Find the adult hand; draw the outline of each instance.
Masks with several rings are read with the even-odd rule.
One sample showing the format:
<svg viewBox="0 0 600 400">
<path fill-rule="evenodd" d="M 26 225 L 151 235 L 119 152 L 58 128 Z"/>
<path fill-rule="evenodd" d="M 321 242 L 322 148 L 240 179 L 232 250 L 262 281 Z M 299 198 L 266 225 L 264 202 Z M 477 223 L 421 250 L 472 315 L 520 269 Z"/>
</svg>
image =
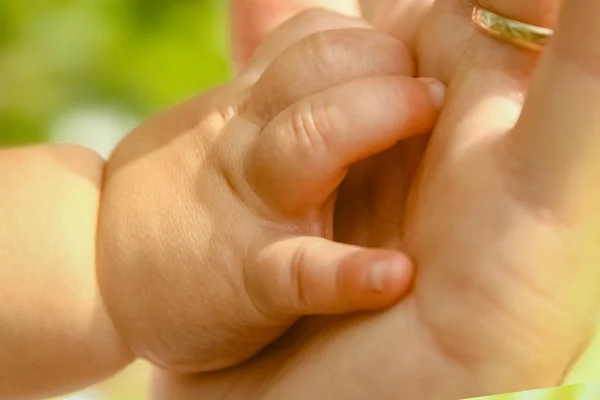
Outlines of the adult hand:
<svg viewBox="0 0 600 400">
<path fill-rule="evenodd" d="M 418 261 L 420 267 L 414 294 L 414 307 L 436 346 L 451 360 L 476 381 L 483 394 L 560 384 L 593 335 L 600 297 L 600 253 L 597 249 L 600 197 L 588 184 L 600 179 L 600 170 L 595 152 L 600 146 L 593 129 L 598 122 L 595 110 L 600 99 L 597 78 L 591 66 L 599 53 L 595 43 L 599 33 L 594 20 L 595 11 L 586 1 L 568 1 L 562 8 L 556 34 L 536 72 L 539 56 L 475 33 L 453 76 L 448 106 L 434 133 L 408 206 L 405 233 L 406 246 Z M 491 0 L 480 3 L 488 8 L 523 21 L 553 26 L 558 2 L 546 1 L 538 11 L 525 2 Z M 523 98 L 526 102 L 521 116 Z"/>
</svg>

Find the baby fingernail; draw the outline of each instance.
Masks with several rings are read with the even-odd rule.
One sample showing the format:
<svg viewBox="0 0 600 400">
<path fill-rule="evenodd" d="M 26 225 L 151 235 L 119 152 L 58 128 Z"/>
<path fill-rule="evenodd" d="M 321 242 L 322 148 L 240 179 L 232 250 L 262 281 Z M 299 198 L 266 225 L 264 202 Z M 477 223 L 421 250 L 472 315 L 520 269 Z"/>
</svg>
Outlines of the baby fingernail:
<svg viewBox="0 0 600 400">
<path fill-rule="evenodd" d="M 443 105 L 445 100 L 445 96 L 446 88 L 444 84 L 437 80 L 433 78 L 416 78 L 426 84 L 427 84 L 429 89 L 430 95 L 437 109 L 441 109 Z"/>
<path fill-rule="evenodd" d="M 386 285 L 386 282 L 394 281 L 402 278 L 406 269 L 403 260 L 390 260 L 381 262 L 374 265 L 369 273 L 369 281 L 372 289 L 379 292 L 383 291 Z"/>
</svg>

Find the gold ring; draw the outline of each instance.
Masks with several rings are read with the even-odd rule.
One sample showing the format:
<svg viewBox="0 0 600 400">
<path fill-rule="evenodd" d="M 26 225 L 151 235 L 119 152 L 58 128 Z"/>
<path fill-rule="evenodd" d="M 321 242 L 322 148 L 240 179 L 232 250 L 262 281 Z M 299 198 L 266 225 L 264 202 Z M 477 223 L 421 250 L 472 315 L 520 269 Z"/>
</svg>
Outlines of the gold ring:
<svg viewBox="0 0 600 400">
<path fill-rule="evenodd" d="M 541 51 L 549 41 L 553 34 L 553 30 L 551 29 L 528 24 L 502 16 L 485 9 L 475 2 L 472 19 L 476 27 L 483 32 L 499 40 L 530 50 L 537 51 Z"/>
</svg>

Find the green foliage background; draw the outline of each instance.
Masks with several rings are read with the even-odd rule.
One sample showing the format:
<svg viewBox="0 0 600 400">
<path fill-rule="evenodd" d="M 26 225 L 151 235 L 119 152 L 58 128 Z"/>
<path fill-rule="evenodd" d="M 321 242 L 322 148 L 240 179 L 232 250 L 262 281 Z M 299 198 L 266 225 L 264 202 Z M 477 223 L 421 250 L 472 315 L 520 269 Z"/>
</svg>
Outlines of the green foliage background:
<svg viewBox="0 0 600 400">
<path fill-rule="evenodd" d="M 518 393 L 484 397 L 470 400 L 596 400 L 600 399 L 600 383 L 591 383 L 586 385 L 572 385 L 555 388 L 529 391 Z"/>
<path fill-rule="evenodd" d="M 102 104 L 140 118 L 228 78 L 230 71 L 227 42 L 226 1 L 207 0 L 0 0 L 0 145 L 19 145 L 47 140 L 53 123 L 74 109 L 89 105 Z"/>
</svg>

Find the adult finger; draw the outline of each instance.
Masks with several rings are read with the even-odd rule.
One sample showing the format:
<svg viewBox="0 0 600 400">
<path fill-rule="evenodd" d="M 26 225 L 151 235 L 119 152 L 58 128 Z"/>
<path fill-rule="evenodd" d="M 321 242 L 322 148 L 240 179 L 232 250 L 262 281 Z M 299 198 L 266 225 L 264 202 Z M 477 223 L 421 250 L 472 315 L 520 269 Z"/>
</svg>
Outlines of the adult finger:
<svg viewBox="0 0 600 400">
<path fill-rule="evenodd" d="M 526 23 L 540 26 L 555 27 L 560 5 L 560 0 L 527 1 L 519 0 L 478 0 L 479 4 L 486 9 L 504 16 Z"/>
<path fill-rule="evenodd" d="M 301 100 L 277 116 L 258 136 L 248 155 L 246 177 L 257 193 L 274 209 L 287 214 L 303 213 L 311 207 L 320 207 L 335 191 L 350 165 L 391 147 L 399 141 L 417 134 L 429 132 L 433 127 L 443 95 L 444 87 L 437 81 L 427 82 L 403 76 L 381 76 L 356 80 Z"/>
<path fill-rule="evenodd" d="M 514 128 L 521 111 L 524 98 L 540 58 L 540 54 L 497 40 L 486 34 L 473 29 L 471 19 L 472 6 L 468 7 L 469 0 L 448 0 L 435 3 L 432 13 L 434 20 L 456 19 L 469 24 L 472 38 L 467 41 L 460 62 L 452 74 L 447 103 L 442 117 L 444 132 L 450 132 L 442 136 L 433 135 L 431 146 L 450 149 L 445 145 L 435 145 L 439 142 L 452 141 L 458 145 L 465 145 L 484 136 L 491 139 L 506 134 Z M 481 0 L 480 4 L 497 13 L 520 20 L 547 26 L 553 21 L 549 11 L 540 14 L 540 10 L 553 10 L 557 0 L 522 0 L 518 2 L 511 0 Z M 537 5 L 538 9 L 533 8 L 533 4 Z"/>
<path fill-rule="evenodd" d="M 274 29 L 298 13 L 310 8 L 318 7 L 338 12 L 342 14 L 359 16 L 356 0 L 231 0 L 230 5 L 231 33 L 233 54 L 235 66 L 239 70 L 245 67 L 258 47 Z M 323 20 L 319 19 L 313 22 L 308 20 L 306 26 L 319 26 L 326 30 L 327 25 L 322 25 Z M 281 42 L 291 44 L 287 38 L 295 35 L 289 35 L 279 31 L 279 38 L 285 39 Z"/>
<path fill-rule="evenodd" d="M 596 1 L 578 0 L 567 0 L 562 2 L 554 35 L 536 71 L 521 115 L 514 129 L 502 144 L 506 182 L 512 193 L 535 218 L 536 227 L 553 227 L 551 235 L 538 237 L 537 243 L 534 235 L 526 253 L 534 262 L 524 263 L 518 274 L 535 278 L 539 293 L 548 293 L 554 313 L 547 314 L 558 328 L 553 330 L 557 336 L 548 336 L 556 344 L 553 357 L 558 361 L 554 364 L 562 369 L 563 377 L 579 359 L 583 350 L 587 347 L 596 324 L 597 307 L 599 303 L 600 259 L 598 250 L 600 193 L 595 187 L 600 180 L 600 113 L 600 27 L 598 23 L 600 3 Z"/>
<path fill-rule="evenodd" d="M 520 95 L 525 91 L 539 58 L 539 54 L 495 39 L 475 27 L 471 20 L 474 2 L 470 0 L 441 0 L 436 2 L 426 20 L 420 36 L 420 49 L 419 60 L 424 66 L 418 73 L 436 77 L 444 82 L 473 73 L 491 75 L 483 89 L 497 90 L 502 86 L 507 92 L 511 91 Z M 480 0 L 481 6 L 498 14 L 521 21 L 541 26 L 553 27 L 559 0 Z M 460 63 L 458 70 L 454 66 Z"/>
<path fill-rule="evenodd" d="M 379 32 L 373 29 L 357 29 L 348 29 L 332 30 L 316 33 L 294 44 L 280 55 L 266 70 L 251 91 L 249 97 L 241 108 L 240 113 L 262 122 L 267 123 L 283 110 L 303 98 L 327 89 L 356 79 L 378 75 L 411 75 L 414 69 L 412 58 L 403 44 L 391 36 Z"/>
<path fill-rule="evenodd" d="M 592 204 L 599 206 L 597 191 L 593 189 L 594 183 L 600 181 L 600 138 L 598 131 L 600 124 L 600 29 L 598 18 L 600 11 L 600 3 L 583 0 L 568 0 L 562 6 L 557 29 L 533 83 L 524 109 L 510 142 L 522 186 L 529 185 L 535 186 L 535 193 L 527 192 L 550 207 L 563 203 L 575 207 L 582 216 Z M 572 201 L 583 202 L 575 205 Z"/>
<path fill-rule="evenodd" d="M 261 251 L 256 260 L 246 272 L 246 280 L 247 290 L 255 302 L 268 315 L 286 319 L 294 319 L 303 315 L 328 314 L 338 314 L 385 307 L 399 300 L 408 290 L 412 276 L 412 263 L 403 253 L 393 251 L 368 249 L 333 242 L 317 237 L 296 237 L 275 242 Z"/>
<path fill-rule="evenodd" d="M 475 28 L 475 37 L 467 51 L 470 57 L 480 62 L 489 68 L 503 69 L 510 73 L 514 73 L 515 77 L 522 74 L 525 79 L 530 78 L 533 71 L 530 67 L 536 64 L 539 59 L 539 53 L 495 39 L 490 35 Z M 483 8 L 508 18 L 538 26 L 553 28 L 556 24 L 560 0 L 477 0 Z M 471 13 L 468 8 L 462 7 L 463 12 L 471 18 Z M 493 53 L 497 53 L 496 57 L 490 58 Z"/>
</svg>

